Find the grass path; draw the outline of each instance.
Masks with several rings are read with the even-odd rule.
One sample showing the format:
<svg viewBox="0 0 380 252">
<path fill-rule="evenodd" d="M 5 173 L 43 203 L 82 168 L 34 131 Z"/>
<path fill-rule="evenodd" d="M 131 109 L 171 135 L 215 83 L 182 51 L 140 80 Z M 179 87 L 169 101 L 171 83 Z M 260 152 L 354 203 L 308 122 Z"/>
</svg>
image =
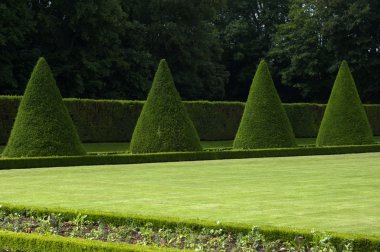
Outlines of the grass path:
<svg viewBox="0 0 380 252">
<path fill-rule="evenodd" d="M 160 216 L 171 216 L 190 219 L 204 219 L 227 222 L 242 222 L 259 225 L 286 226 L 311 229 L 380 235 L 380 153 L 367 154 L 251 159 L 127 165 L 58 168 L 19 170 L 0 170 L 0 202 L 38 206 L 74 208 Z"/>
</svg>

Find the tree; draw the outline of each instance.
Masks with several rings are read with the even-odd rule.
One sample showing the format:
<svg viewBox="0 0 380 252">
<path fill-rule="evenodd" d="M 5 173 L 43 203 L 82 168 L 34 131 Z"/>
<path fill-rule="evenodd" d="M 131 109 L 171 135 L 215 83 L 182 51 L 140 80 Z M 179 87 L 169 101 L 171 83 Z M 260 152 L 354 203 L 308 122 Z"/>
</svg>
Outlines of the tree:
<svg viewBox="0 0 380 252">
<path fill-rule="evenodd" d="M 189 151 L 201 151 L 202 149 L 198 134 L 176 89 L 174 83 L 170 70 L 166 61 L 162 59 L 154 78 L 153 83 L 146 102 L 139 118 L 132 136 L 130 148 L 132 153 L 145 153 L 166 152 Z"/>
<path fill-rule="evenodd" d="M 75 127 L 63 102 L 62 98 L 51 71 L 45 59 L 41 58 L 37 63 L 31 76 L 20 104 L 14 125 L 8 143 L 2 155 L 6 157 L 45 156 L 63 156 L 84 155 L 85 151 L 81 143 Z"/>
<path fill-rule="evenodd" d="M 147 47 L 150 53 L 157 59 L 166 58 L 171 66 L 175 82 L 180 93 L 184 99 L 200 99 L 219 100 L 223 98 L 225 93 L 224 88 L 228 75 L 223 65 L 220 63 L 222 51 L 213 22 L 220 1 L 206 0 L 196 0 L 192 1 L 180 0 L 142 0 L 124 3 L 132 20 L 142 23 L 147 29 Z"/>
<path fill-rule="evenodd" d="M 337 76 L 319 131 L 317 139 L 317 146 L 353 145 L 371 144 L 374 143 L 373 134 L 365 111 L 363 107 L 359 96 L 356 87 L 354 80 L 350 72 L 347 62 L 343 61 Z"/>
<path fill-rule="evenodd" d="M 0 79 L 0 89 L 2 94 L 13 94 L 22 91 L 32 68 L 35 62 L 35 56 L 33 51 L 27 49 L 26 44 L 31 34 L 35 31 L 34 28 L 33 14 L 25 0 L 16 1 L 10 0 L 2 0 L 0 3 Z M 30 63 L 31 58 L 34 62 Z"/>
<path fill-rule="evenodd" d="M 247 96 L 251 82 L 251 72 L 256 66 L 258 61 L 266 56 L 271 45 L 272 37 L 276 30 L 277 25 L 285 22 L 288 12 L 288 4 L 289 0 L 227 0 L 226 7 L 221 10 L 218 14 L 218 18 L 216 23 L 220 34 L 220 40 L 224 49 L 223 58 L 223 64 L 225 64 L 230 74 L 229 82 L 226 86 L 226 98 L 230 100 L 245 100 Z"/>
<path fill-rule="evenodd" d="M 380 101 L 378 94 L 380 90 L 379 76 L 376 70 L 379 66 L 380 48 L 379 50 L 380 39 L 379 35 L 380 31 L 380 19 L 377 14 L 380 10 L 380 2 L 373 0 L 366 1 L 358 0 L 321 0 L 293 0 L 290 9 L 288 21 L 284 24 L 280 25 L 274 39 L 273 46 L 269 54 L 273 64 L 278 66 L 277 71 L 282 78 L 282 83 L 299 89 L 306 101 L 326 102 L 331 84 L 341 61 L 345 58 L 351 62 L 353 73 L 358 77 L 357 82 L 359 90 L 364 96 L 365 101 Z"/>
<path fill-rule="evenodd" d="M 380 74 L 378 70 L 380 66 L 380 18 L 378 14 L 380 11 L 380 2 L 376 0 L 351 0 L 347 1 L 341 0 L 329 1 L 325 0 L 325 4 L 327 11 L 321 11 L 321 16 L 326 21 L 322 31 L 326 39 L 326 45 L 332 55 L 334 55 L 334 60 L 330 64 L 330 69 L 332 76 L 338 69 L 341 61 L 345 59 L 349 61 L 352 72 L 356 78 L 356 82 L 361 95 L 366 102 L 380 102 Z"/>
<path fill-rule="evenodd" d="M 295 147 L 296 145 L 294 134 L 289 120 L 276 90 L 267 65 L 266 61 L 261 61 L 253 80 L 248 98 L 238 131 L 233 144 L 233 148 L 238 149 L 251 149 L 268 148 Z"/>
<path fill-rule="evenodd" d="M 35 0 L 32 5 L 38 30 L 33 39 L 33 46 L 40 48 L 41 52 L 52 64 L 52 68 L 65 96 L 101 98 L 142 98 L 149 86 L 147 75 L 151 70 L 153 64 L 140 39 L 145 36 L 144 31 L 140 25 L 129 21 L 128 17 L 122 8 L 119 0 L 103 0 L 65 1 L 61 0 L 53 1 L 40 1 Z M 137 81 L 140 86 L 135 86 Z"/>
<path fill-rule="evenodd" d="M 0 4 L 1 15 L 0 21 L 0 87 L 3 94 L 21 94 L 24 89 L 30 73 L 37 59 L 43 54 L 51 63 L 52 69 L 64 96 L 75 97 L 144 99 L 149 88 L 154 65 L 153 59 L 146 46 L 146 28 L 138 22 L 130 22 L 119 0 L 92 1 L 88 0 L 80 1 L 64 1 L 32 0 L 10 1 L 6 0 Z"/>
</svg>

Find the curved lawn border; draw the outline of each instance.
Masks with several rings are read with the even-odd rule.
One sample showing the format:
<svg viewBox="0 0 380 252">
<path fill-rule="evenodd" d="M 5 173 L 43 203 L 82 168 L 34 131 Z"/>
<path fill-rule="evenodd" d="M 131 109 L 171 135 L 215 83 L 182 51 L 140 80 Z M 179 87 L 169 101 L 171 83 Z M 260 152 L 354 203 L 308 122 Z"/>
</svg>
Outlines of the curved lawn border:
<svg viewBox="0 0 380 252">
<path fill-rule="evenodd" d="M 63 218 L 72 219 L 79 214 L 77 213 L 86 214 L 88 220 L 97 221 L 101 221 L 115 225 L 122 225 L 132 223 L 139 225 L 143 225 L 150 223 L 155 227 L 159 228 L 164 226 L 169 228 L 173 227 L 184 226 L 196 230 L 202 230 L 202 228 L 218 229 L 222 229 L 227 232 L 238 233 L 247 233 L 252 230 L 252 225 L 239 223 L 223 223 L 199 220 L 186 220 L 177 218 L 123 214 L 111 213 L 96 211 L 81 210 L 58 208 L 44 208 L 23 206 L 11 205 L 0 205 L 0 209 L 9 213 L 25 213 L 25 211 L 32 211 L 35 216 L 43 216 L 52 213 L 57 213 L 61 214 Z M 75 251 L 76 246 L 83 247 L 89 246 L 89 251 L 163 251 L 150 247 L 144 247 L 132 245 L 111 244 L 103 242 L 90 241 L 72 238 L 66 238 L 55 236 L 47 236 L 23 234 L 3 231 L 0 231 L 0 243 L 2 246 L 9 245 L 8 248 L 21 249 L 28 249 L 29 251 L 40 251 L 42 250 L 29 250 L 36 244 L 41 244 L 41 246 L 58 246 L 61 250 L 56 251 Z M 349 240 L 352 241 L 353 251 L 363 252 L 376 251 L 380 251 L 380 236 L 357 234 L 349 234 L 329 232 L 332 238 L 331 241 L 336 248 L 340 248 L 342 244 Z M 281 227 L 261 227 L 260 232 L 269 240 L 278 240 L 291 241 L 300 236 L 309 241 L 313 238 L 311 232 L 304 229 L 289 228 Z M 26 247 L 21 247 L 22 245 L 17 245 L 24 243 Z M 90 250 L 98 248 L 102 250 Z M 168 251 L 180 251 L 174 249 Z M 63 250 L 62 248 L 66 249 L 67 246 L 68 250 Z M 88 250 L 79 250 L 83 252 Z"/>
<path fill-rule="evenodd" d="M 130 164 L 145 163 L 170 162 L 189 161 L 232 159 L 254 158 L 273 157 L 307 156 L 318 155 L 329 155 L 344 154 L 363 153 L 380 152 L 380 144 L 373 145 L 347 146 L 321 147 L 314 147 L 308 148 L 304 147 L 292 148 L 266 149 L 248 150 L 235 150 L 190 152 L 143 154 L 124 154 L 94 155 L 62 157 L 36 157 L 14 158 L 0 158 L 0 170 L 5 169 L 40 168 L 43 167 L 56 167 L 79 166 L 102 165 Z"/>
</svg>

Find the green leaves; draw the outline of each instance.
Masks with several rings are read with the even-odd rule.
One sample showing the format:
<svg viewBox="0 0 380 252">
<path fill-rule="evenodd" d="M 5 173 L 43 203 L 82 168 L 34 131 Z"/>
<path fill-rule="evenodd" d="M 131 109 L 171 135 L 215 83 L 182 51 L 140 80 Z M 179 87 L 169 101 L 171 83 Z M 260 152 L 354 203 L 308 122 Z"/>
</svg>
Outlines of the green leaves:
<svg viewBox="0 0 380 252">
<path fill-rule="evenodd" d="M 317 139 L 317 146 L 355 145 L 374 144 L 373 134 L 365 111 L 363 107 L 359 96 L 356 87 L 354 80 L 350 72 L 347 62 L 343 60 L 339 71 L 321 124 Z"/>
<path fill-rule="evenodd" d="M 268 51 L 271 46 L 273 36 L 277 25 L 283 23 L 287 16 L 289 0 L 227 0 L 227 5 L 219 14 L 216 22 L 220 35 L 220 41 L 223 47 L 223 62 L 226 66 L 230 74 L 229 82 L 226 87 L 226 95 L 229 100 L 245 100 L 247 96 L 252 79 L 252 70 L 262 58 L 266 57 Z"/>
<path fill-rule="evenodd" d="M 135 153 L 175 152 L 180 151 L 201 151 L 202 149 L 197 132 L 175 87 L 171 73 L 166 60 L 161 60 L 146 102 L 144 106 L 133 133 L 130 148 L 130 152 Z"/>
<path fill-rule="evenodd" d="M 246 103 L 245 108 L 238 131 L 235 138 L 233 146 L 236 149 L 251 149 L 296 147 L 295 138 L 290 123 L 276 90 L 267 65 L 265 61 L 261 61 L 259 65 L 252 83 L 248 99 Z"/>
<path fill-rule="evenodd" d="M 277 67 L 283 84 L 297 88 L 305 99 L 317 102 L 326 102 L 337 70 L 342 59 L 347 59 L 351 64 L 352 70 L 357 78 L 359 92 L 366 101 L 379 101 L 379 93 L 378 82 L 380 76 L 375 69 L 379 67 L 380 62 L 378 60 L 380 53 L 378 47 L 380 40 L 377 35 L 380 30 L 378 14 L 380 10 L 380 5 L 378 1 L 372 1 L 350 0 L 346 1 L 336 0 L 330 1 L 324 0 L 320 1 L 312 0 L 293 0 L 290 6 L 289 19 L 278 27 L 269 56 Z"/>
<path fill-rule="evenodd" d="M 75 127 L 63 102 L 59 89 L 58 89 L 50 68 L 44 58 L 40 58 L 34 69 L 20 104 L 15 122 L 13 126 L 11 134 L 6 147 L 3 153 L 4 157 L 27 157 L 50 156 L 67 156 L 84 155 L 85 151 L 81 143 Z"/>
</svg>

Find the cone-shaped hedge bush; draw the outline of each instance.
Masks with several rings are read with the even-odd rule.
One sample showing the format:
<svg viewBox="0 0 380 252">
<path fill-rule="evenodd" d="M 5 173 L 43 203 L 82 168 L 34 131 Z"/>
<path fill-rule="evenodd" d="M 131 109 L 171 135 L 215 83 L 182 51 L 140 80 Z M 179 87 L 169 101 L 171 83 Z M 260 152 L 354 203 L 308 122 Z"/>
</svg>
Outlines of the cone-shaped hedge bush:
<svg viewBox="0 0 380 252">
<path fill-rule="evenodd" d="M 296 145 L 294 134 L 290 123 L 274 85 L 267 65 L 265 61 L 261 61 L 255 74 L 238 131 L 235 138 L 233 146 L 236 149 L 247 149 L 270 148 L 295 147 Z"/>
<path fill-rule="evenodd" d="M 37 63 L 33 71 L 20 104 L 14 125 L 7 145 L 3 153 L 5 157 L 61 156 L 78 155 L 84 155 L 85 151 L 81 143 L 75 127 L 64 104 L 59 90 L 57 86 L 50 68 L 44 58 L 40 58 Z"/>
<path fill-rule="evenodd" d="M 317 139 L 317 146 L 355 145 L 370 144 L 374 143 L 373 134 L 365 111 L 357 91 L 356 86 L 348 65 L 346 61 L 343 61 L 342 63 L 332 90 L 319 131 Z"/>
<path fill-rule="evenodd" d="M 153 81 L 152 87 L 137 123 L 132 136 L 130 148 L 132 153 L 147 153 L 166 152 L 189 151 L 202 151 L 199 137 L 195 128 L 182 102 L 179 94 L 176 89 L 170 70 L 166 61 L 161 60 Z"/>
</svg>

